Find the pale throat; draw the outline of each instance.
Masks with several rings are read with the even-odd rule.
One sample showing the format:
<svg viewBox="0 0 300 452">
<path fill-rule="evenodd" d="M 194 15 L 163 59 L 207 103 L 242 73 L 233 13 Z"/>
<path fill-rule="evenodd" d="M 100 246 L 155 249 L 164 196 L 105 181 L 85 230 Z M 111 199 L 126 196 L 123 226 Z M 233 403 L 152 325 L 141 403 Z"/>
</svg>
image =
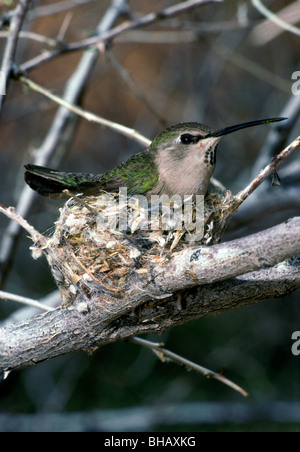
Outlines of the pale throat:
<svg viewBox="0 0 300 452">
<path fill-rule="evenodd" d="M 215 168 L 215 145 L 211 146 L 199 146 L 199 144 L 188 149 L 181 155 L 171 148 L 161 150 L 156 160 L 159 172 L 159 182 L 161 192 L 169 194 L 177 194 L 183 196 L 196 194 L 205 195 L 207 191 L 209 183 Z"/>
</svg>

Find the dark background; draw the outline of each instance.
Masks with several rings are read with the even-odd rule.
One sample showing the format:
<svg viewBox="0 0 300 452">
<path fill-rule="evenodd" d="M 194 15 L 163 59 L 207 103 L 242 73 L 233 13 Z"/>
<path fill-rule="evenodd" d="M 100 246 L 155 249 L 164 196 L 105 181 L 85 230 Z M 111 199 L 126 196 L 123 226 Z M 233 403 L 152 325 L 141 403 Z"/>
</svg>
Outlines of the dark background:
<svg viewBox="0 0 300 452">
<path fill-rule="evenodd" d="M 299 292 L 279 300 L 274 300 L 182 325 L 153 340 L 165 342 L 167 348 L 215 371 L 224 370 L 226 375 L 251 394 L 247 400 L 222 384 L 176 366 L 160 362 L 154 354 L 133 344 L 117 343 L 102 348 L 91 355 L 82 353 L 59 358 L 22 371 L 12 373 L 0 386 L 0 413 L 31 413 L 35 414 L 85 412 L 108 409 L 115 410 L 116 416 L 123 407 L 158 407 L 168 404 L 198 403 L 200 411 L 204 402 L 215 401 L 221 412 L 226 413 L 227 402 L 238 402 L 246 407 L 260 406 L 268 415 L 240 423 L 238 411 L 235 422 L 218 423 L 215 418 L 206 423 L 188 422 L 180 418 L 172 425 L 162 421 L 157 425 L 149 424 L 149 429 L 199 430 L 296 431 L 299 423 L 286 421 L 284 411 L 272 420 L 272 403 L 280 401 L 299 402 L 299 358 L 291 354 L 291 334 L 299 329 Z M 80 104 L 91 112 L 133 128 L 151 139 L 166 126 L 185 121 L 197 121 L 218 128 L 241 122 L 279 115 L 291 97 L 292 73 L 299 69 L 299 37 L 275 27 L 277 35 L 264 45 L 256 27 L 264 19 L 249 2 L 230 0 L 223 3 L 210 4 L 162 23 L 116 39 L 111 51 L 155 110 L 156 116 L 129 88 L 111 62 L 109 54 L 99 56 Z M 9 87 L 0 124 L 0 204 L 16 205 L 23 186 L 23 164 L 32 161 L 35 150 L 40 146 L 51 124 L 57 107 L 41 95 L 24 88 L 20 82 L 12 81 Z M 100 126 L 79 119 L 74 137 L 59 164 L 60 169 L 104 173 L 142 148 L 135 142 Z M 268 125 L 227 136 L 220 145 L 215 176 L 229 189 L 236 192 L 243 188 L 253 176 L 252 169 L 269 132 Z M 38 299 L 56 289 L 45 259 L 33 260 L 29 250 L 30 242 L 23 233 L 15 252 L 13 265 L 3 288 L 7 291 Z M 30 72 L 29 77 L 60 96 L 81 55 L 77 52 L 62 56 Z M 105 0 L 98 0 L 72 9 L 65 40 L 75 41 L 86 38 L 97 25 L 110 3 Z M 27 219 L 41 232 L 49 231 L 58 215 L 59 202 L 38 198 Z M 69 11 L 28 19 L 24 28 L 55 39 Z M 243 234 L 268 227 L 299 213 L 299 209 L 285 210 L 274 216 L 269 213 L 267 204 L 265 214 L 258 222 L 243 230 Z M 144 1 L 132 0 L 128 3 L 134 17 L 177 3 L 161 0 Z M 24 38 L 18 47 L 17 60 L 23 63 L 38 54 L 44 46 Z M 0 300 L 0 320 L 4 321 L 20 306 Z M 292 2 L 275 0 L 265 2 L 275 13 Z M 6 217 L 0 217 L 0 238 L 8 223 Z M 33 1 L 33 7 L 55 4 L 51 1 Z M 299 134 L 299 121 L 289 136 L 290 141 Z M 299 152 L 286 163 L 299 164 Z M 181 31 L 195 31 L 193 40 Z M 235 229 L 229 237 L 241 236 L 241 231 Z M 266 22 L 265 31 L 269 33 L 275 28 Z M 3 52 L 5 40 L 0 38 L 0 56 Z M 48 166 L 57 167 L 58 155 Z M 158 36 L 152 31 L 169 32 Z M 1 14 L 10 7 L 1 6 Z M 300 191 L 299 178 L 294 184 Z"/>
</svg>

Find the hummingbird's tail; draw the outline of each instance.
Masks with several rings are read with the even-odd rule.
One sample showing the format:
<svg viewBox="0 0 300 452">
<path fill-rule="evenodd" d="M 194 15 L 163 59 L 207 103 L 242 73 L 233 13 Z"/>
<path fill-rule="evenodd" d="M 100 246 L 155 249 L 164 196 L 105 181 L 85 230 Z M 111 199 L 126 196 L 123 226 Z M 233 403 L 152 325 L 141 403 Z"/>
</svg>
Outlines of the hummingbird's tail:
<svg viewBox="0 0 300 452">
<path fill-rule="evenodd" d="M 56 199 L 65 199 L 69 197 L 63 190 L 68 190 L 74 194 L 88 191 L 90 189 L 95 186 L 95 181 L 91 180 L 92 176 L 88 174 L 80 174 L 63 172 L 39 166 L 29 164 L 24 166 L 26 170 L 25 175 L 25 181 L 30 187 L 41 195 Z"/>
</svg>

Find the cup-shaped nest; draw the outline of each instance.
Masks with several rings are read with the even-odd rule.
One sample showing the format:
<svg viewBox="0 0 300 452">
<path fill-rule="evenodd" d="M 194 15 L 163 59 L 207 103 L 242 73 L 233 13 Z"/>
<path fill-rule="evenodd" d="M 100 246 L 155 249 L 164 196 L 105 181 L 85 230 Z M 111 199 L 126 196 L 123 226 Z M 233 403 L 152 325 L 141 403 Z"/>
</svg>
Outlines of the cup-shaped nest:
<svg viewBox="0 0 300 452">
<path fill-rule="evenodd" d="M 78 295 L 83 293 L 89 297 L 96 293 L 101 294 L 101 298 L 123 296 L 134 273 L 140 277 L 149 273 L 149 266 L 156 262 L 162 263 L 165 259 L 169 259 L 172 252 L 179 252 L 185 246 L 207 246 L 218 242 L 226 224 L 226 215 L 231 197 L 230 192 L 225 192 L 213 185 L 206 197 L 162 197 L 150 200 L 140 196 L 129 197 L 121 192 L 115 194 L 103 192 L 96 196 L 75 195 L 70 198 L 60 210 L 60 215 L 55 225 L 55 231 L 47 241 L 47 246 L 42 250 L 36 245 L 32 248 L 37 256 L 41 251 L 46 255 L 54 277 L 60 289 L 64 304 L 71 304 Z"/>
</svg>

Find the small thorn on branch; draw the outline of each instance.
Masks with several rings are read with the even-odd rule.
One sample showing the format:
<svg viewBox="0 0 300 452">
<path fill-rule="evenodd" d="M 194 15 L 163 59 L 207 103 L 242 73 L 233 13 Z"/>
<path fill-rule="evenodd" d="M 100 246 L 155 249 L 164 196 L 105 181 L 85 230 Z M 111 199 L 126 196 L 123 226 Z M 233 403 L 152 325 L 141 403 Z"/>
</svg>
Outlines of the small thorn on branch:
<svg viewBox="0 0 300 452">
<path fill-rule="evenodd" d="M 172 361 L 185 367 L 186 369 L 195 371 L 202 374 L 208 378 L 212 378 L 217 380 L 230 387 L 245 397 L 248 397 L 248 393 L 238 385 L 226 378 L 221 373 L 217 373 L 195 363 L 165 348 L 163 343 L 156 343 L 137 337 L 130 337 L 128 341 L 145 347 L 151 349 L 158 357 L 162 362 Z"/>
</svg>

